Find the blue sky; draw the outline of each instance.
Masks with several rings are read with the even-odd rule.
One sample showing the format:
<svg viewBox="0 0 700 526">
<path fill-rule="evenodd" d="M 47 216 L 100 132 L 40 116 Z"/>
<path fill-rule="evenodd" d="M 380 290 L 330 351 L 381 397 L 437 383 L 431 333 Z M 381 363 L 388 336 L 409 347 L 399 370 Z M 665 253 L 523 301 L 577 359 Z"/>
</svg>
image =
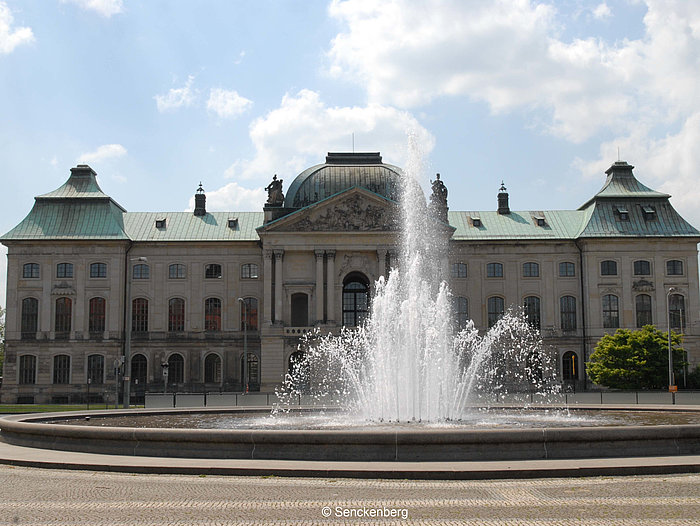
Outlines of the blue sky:
<svg viewBox="0 0 700 526">
<path fill-rule="evenodd" d="M 327 151 L 351 151 L 354 132 L 356 151 L 381 151 L 385 161 L 402 166 L 407 158 L 407 133 L 417 135 L 427 161 L 423 181 L 439 171 L 449 190 L 449 205 L 454 210 L 495 210 L 499 183 L 505 180 L 514 210 L 576 209 L 603 185 L 605 170 L 618 156 L 636 166 L 637 177 L 648 185 L 674 195 L 672 202 L 689 221 L 700 226 L 700 187 L 696 173 L 700 163 L 700 2 L 665 0 L 464 1 L 460 0 L 305 1 L 0 0 L 0 146 L 4 184 L 0 231 L 7 232 L 29 212 L 35 196 L 60 186 L 77 162 L 88 162 L 97 172 L 101 188 L 129 211 L 188 210 L 200 179 L 207 191 L 209 210 L 260 210 L 266 196 L 262 189 L 276 172 L 287 184 L 306 167 L 322 162 Z M 4 299 L 5 257 L 2 249 L 0 297 Z"/>
</svg>

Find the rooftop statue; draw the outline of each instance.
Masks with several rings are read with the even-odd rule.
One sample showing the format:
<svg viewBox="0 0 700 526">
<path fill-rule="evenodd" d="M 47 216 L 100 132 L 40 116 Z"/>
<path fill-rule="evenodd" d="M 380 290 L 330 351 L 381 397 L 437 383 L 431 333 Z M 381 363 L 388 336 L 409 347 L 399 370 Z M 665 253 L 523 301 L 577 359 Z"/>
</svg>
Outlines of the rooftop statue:
<svg viewBox="0 0 700 526">
<path fill-rule="evenodd" d="M 284 195 L 282 189 L 283 179 L 277 179 L 277 175 L 275 174 L 272 181 L 265 189 L 268 193 L 268 199 L 265 206 L 280 207 L 283 205 L 284 199 Z"/>
<path fill-rule="evenodd" d="M 448 208 L 447 199 L 448 191 L 444 183 L 440 179 L 440 174 L 436 173 L 436 180 L 431 181 L 432 189 L 432 193 L 430 197 L 430 206 L 436 216 L 444 222 L 448 222 L 448 215 L 447 217 Z"/>
</svg>

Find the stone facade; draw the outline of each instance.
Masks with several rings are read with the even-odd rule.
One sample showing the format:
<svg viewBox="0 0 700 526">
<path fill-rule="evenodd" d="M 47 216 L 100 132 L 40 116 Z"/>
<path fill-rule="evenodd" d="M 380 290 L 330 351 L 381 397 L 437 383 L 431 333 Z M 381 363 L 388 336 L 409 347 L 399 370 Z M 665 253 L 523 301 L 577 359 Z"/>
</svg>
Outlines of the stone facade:
<svg viewBox="0 0 700 526">
<path fill-rule="evenodd" d="M 78 402 L 87 397 L 114 403 L 117 388 L 122 389 L 128 313 L 132 314 L 130 391 L 135 402 L 147 391 L 205 391 L 272 390 L 283 378 L 301 336 L 317 327 L 334 331 L 363 313 L 353 301 L 396 264 L 398 235 L 396 192 L 400 169 L 383 163 L 377 154 L 330 154 L 326 163 L 306 170 L 292 183 L 283 202 L 279 194 L 258 213 L 206 212 L 204 192 L 198 189 L 197 213 L 128 213 L 100 190 L 93 171 L 84 165 L 72 169 L 71 178 L 59 189 L 39 197 L 27 218 L 0 240 L 9 247 L 5 369 L 0 398 L 3 402 Z M 498 210 L 477 212 L 448 211 L 444 186 L 440 199 L 431 199 L 436 218 L 448 217 L 449 254 L 436 260 L 436 271 L 449 278 L 459 319 L 471 318 L 479 329 L 485 330 L 500 308 L 523 305 L 559 358 L 561 381 L 578 389 L 589 387 L 582 368 L 599 337 L 620 327 L 634 328 L 647 320 L 666 331 L 671 303 L 672 326 L 683 332 L 691 366 L 700 363 L 700 308 L 697 249 L 700 234 L 673 210 L 667 196 L 646 188 L 632 176 L 632 166 L 618 162 L 610 168 L 604 188 L 577 211 L 510 211 L 505 186 L 498 195 Z M 248 349 L 248 382 L 243 381 L 243 347 Z M 168 364 L 166 384 L 162 364 Z"/>
</svg>

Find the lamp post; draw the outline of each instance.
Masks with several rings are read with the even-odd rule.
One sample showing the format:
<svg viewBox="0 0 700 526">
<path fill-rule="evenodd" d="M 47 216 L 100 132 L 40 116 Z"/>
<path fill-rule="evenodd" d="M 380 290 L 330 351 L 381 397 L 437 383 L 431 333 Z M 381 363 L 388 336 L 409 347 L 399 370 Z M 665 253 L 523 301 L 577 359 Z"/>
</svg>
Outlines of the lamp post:
<svg viewBox="0 0 700 526">
<path fill-rule="evenodd" d="M 671 327 L 670 304 L 670 295 L 676 292 L 677 289 L 674 287 L 670 287 L 667 293 L 667 310 L 668 332 L 668 373 L 669 391 L 671 391 L 674 385 L 673 378 L 673 363 L 672 350 Z"/>
<path fill-rule="evenodd" d="M 243 311 L 243 336 L 244 340 L 243 350 L 243 371 L 242 388 L 245 395 L 248 391 L 248 370 L 247 347 L 247 322 L 248 310 L 247 305 L 244 299 L 239 297 L 238 300 L 241 303 Z"/>
<path fill-rule="evenodd" d="M 132 325 L 133 309 L 131 297 L 131 282 L 133 275 L 131 261 L 147 261 L 147 257 L 139 257 L 137 258 L 131 258 L 128 263 L 126 271 L 127 275 L 126 288 L 126 328 L 124 354 L 124 393 L 123 408 L 128 409 L 130 405 L 130 390 L 131 356 L 131 341 Z"/>
</svg>

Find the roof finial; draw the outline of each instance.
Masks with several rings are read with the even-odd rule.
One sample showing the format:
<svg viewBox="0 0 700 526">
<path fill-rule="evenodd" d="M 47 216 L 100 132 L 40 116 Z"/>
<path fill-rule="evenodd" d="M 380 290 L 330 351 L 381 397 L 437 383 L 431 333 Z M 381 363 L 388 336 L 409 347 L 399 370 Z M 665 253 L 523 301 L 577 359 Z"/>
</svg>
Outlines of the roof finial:
<svg viewBox="0 0 700 526">
<path fill-rule="evenodd" d="M 620 148 L 618 145 L 617 150 L 618 163 L 621 160 L 620 155 Z"/>
<path fill-rule="evenodd" d="M 202 183 L 200 180 L 199 186 L 197 190 L 197 193 L 204 193 L 204 189 L 203 188 Z"/>
<path fill-rule="evenodd" d="M 503 179 L 501 185 L 499 189 L 500 192 L 504 192 L 508 190 L 507 189 L 504 184 L 504 183 Z"/>
</svg>

